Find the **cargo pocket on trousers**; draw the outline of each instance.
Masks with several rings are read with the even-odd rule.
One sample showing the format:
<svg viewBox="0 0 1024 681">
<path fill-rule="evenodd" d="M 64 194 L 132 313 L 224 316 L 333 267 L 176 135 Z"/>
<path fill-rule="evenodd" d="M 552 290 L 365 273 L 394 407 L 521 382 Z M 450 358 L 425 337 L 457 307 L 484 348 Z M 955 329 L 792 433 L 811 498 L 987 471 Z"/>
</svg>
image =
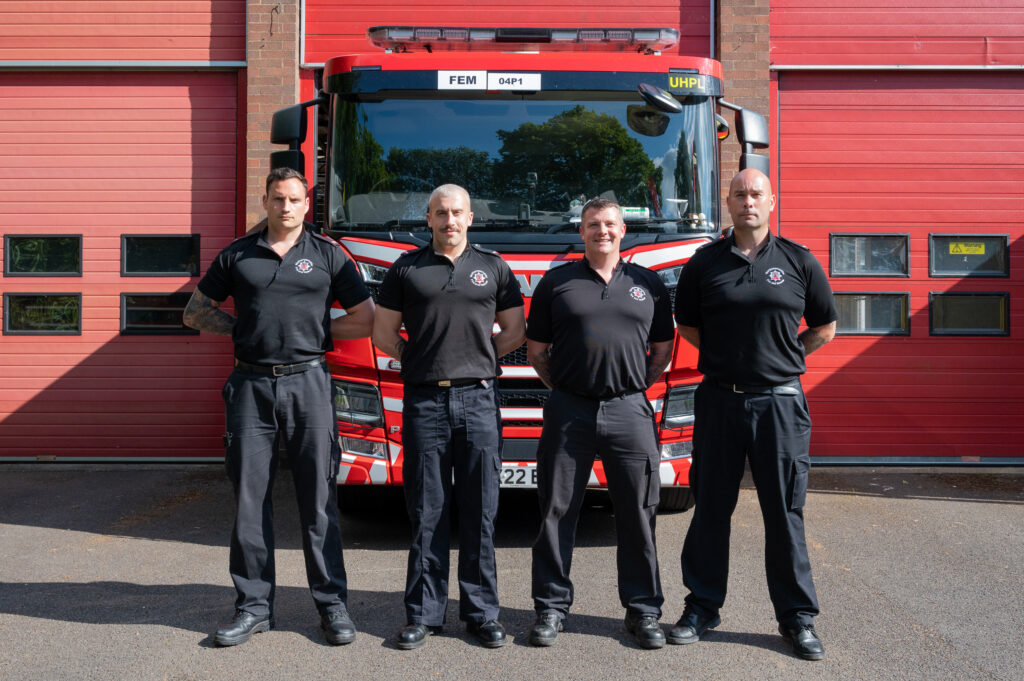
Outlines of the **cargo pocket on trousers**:
<svg viewBox="0 0 1024 681">
<path fill-rule="evenodd" d="M 660 502 L 660 475 L 659 464 L 647 459 L 647 475 L 648 481 L 645 507 L 657 506 Z"/>
<path fill-rule="evenodd" d="M 808 484 L 810 464 L 810 460 L 794 460 L 791 465 L 791 479 L 789 487 L 789 510 L 798 510 L 804 507 L 808 488 Z"/>
<path fill-rule="evenodd" d="M 327 480 L 336 480 L 340 472 L 341 454 L 340 437 L 335 430 L 329 430 L 328 434 L 331 443 L 330 450 L 330 459 L 327 474 Z"/>
</svg>

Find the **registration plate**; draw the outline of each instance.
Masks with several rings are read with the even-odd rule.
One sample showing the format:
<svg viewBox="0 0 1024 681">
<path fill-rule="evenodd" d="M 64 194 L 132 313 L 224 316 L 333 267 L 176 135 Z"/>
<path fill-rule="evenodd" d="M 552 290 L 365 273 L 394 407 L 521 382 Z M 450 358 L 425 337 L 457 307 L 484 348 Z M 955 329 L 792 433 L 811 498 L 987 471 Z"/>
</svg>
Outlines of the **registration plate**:
<svg viewBox="0 0 1024 681">
<path fill-rule="evenodd" d="M 500 487 L 533 488 L 537 488 L 537 473 L 536 464 L 531 463 L 524 466 L 510 465 L 503 465 L 500 474 Z"/>
</svg>

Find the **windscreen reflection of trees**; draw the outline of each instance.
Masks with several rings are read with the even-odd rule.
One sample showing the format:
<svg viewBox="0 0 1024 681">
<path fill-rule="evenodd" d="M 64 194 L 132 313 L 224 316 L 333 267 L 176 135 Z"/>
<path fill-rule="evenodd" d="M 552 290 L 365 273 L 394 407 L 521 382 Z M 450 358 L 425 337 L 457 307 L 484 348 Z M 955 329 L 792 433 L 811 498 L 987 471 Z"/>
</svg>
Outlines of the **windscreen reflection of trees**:
<svg viewBox="0 0 1024 681">
<path fill-rule="evenodd" d="M 444 149 L 392 147 L 384 158 L 384 150 L 367 127 L 368 118 L 357 105 L 347 103 L 340 105 L 335 139 L 348 140 L 340 159 L 339 188 L 344 200 L 356 195 L 377 192 L 428 192 L 438 185 L 451 182 L 465 187 L 474 198 L 498 199 L 501 211 L 515 215 L 519 203 L 529 203 L 532 210 L 567 213 L 573 200 L 611 193 L 621 205 L 640 206 L 656 205 L 656 194 L 662 182 L 662 170 L 647 156 L 640 141 L 634 140 L 615 116 L 595 113 L 579 105 L 555 115 L 543 123 L 525 122 L 516 129 L 495 131 L 501 143 L 498 158 L 466 146 Z M 685 175 L 677 181 L 692 195 L 692 170 L 677 169 Z M 529 185 L 535 176 L 535 188 Z"/>
<path fill-rule="evenodd" d="M 661 171 L 645 153 L 640 142 L 632 138 L 615 116 L 595 113 L 579 105 L 552 117 L 543 124 L 525 123 L 513 131 L 497 131 L 502 144 L 494 169 L 494 187 L 532 204 L 535 209 L 547 211 L 566 211 L 571 201 L 577 197 L 590 198 L 611 190 L 621 205 L 645 206 L 649 204 L 649 180 L 653 179 L 653 187 L 661 186 Z M 536 192 L 530 192 L 527 182 L 528 173 L 537 173 Z"/>
</svg>

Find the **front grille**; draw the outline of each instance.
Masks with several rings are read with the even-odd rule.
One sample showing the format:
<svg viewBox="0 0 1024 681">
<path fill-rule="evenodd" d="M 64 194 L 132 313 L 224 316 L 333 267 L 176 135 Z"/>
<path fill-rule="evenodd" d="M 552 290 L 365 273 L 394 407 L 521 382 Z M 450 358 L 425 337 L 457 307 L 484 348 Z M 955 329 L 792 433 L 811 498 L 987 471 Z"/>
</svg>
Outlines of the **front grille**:
<svg viewBox="0 0 1024 681">
<path fill-rule="evenodd" d="M 498 362 L 499 366 L 530 366 L 527 357 L 527 346 L 525 342 L 520 347 L 501 357 Z"/>
<path fill-rule="evenodd" d="M 543 408 L 549 396 L 550 392 L 539 379 L 506 379 L 498 378 L 499 401 L 500 407 L 531 408 Z M 506 420 L 505 424 L 510 425 Z"/>
</svg>

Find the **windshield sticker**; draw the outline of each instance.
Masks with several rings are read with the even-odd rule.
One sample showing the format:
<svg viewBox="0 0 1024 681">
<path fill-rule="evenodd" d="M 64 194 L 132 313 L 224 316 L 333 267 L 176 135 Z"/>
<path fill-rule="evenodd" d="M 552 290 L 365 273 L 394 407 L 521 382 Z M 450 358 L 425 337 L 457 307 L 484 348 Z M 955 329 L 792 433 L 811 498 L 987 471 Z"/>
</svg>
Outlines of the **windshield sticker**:
<svg viewBox="0 0 1024 681">
<path fill-rule="evenodd" d="M 669 91 L 675 93 L 693 93 L 697 94 L 706 92 L 707 88 L 708 80 L 706 76 L 698 75 L 669 75 L 668 79 Z"/>
<path fill-rule="evenodd" d="M 482 90 L 486 88 L 487 75 L 487 71 L 438 71 L 438 90 Z"/>
<path fill-rule="evenodd" d="M 532 91 L 541 90 L 541 74 L 537 73 L 487 73 L 487 90 L 528 90 Z"/>
</svg>

